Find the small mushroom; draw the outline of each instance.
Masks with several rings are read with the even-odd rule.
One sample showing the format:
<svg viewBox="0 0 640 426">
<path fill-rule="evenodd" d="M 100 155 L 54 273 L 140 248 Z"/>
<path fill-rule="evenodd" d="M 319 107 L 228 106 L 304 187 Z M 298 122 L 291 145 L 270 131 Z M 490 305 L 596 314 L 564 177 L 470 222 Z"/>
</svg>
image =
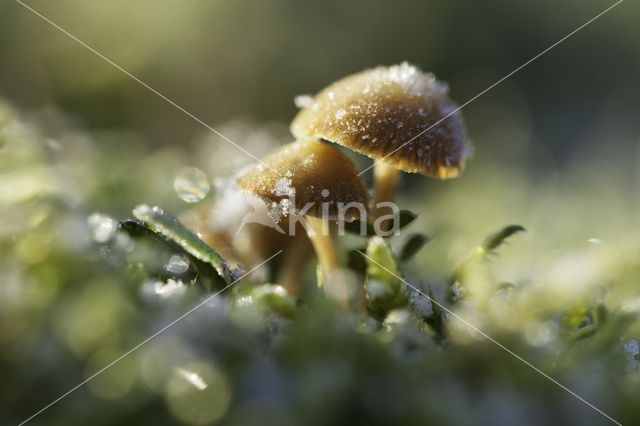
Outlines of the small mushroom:
<svg viewBox="0 0 640 426">
<path fill-rule="evenodd" d="M 421 174 L 441 179 L 455 178 L 462 173 L 466 160 L 472 152 L 471 145 L 465 135 L 463 122 L 456 105 L 448 95 L 448 87 L 429 73 L 424 73 L 406 62 L 399 65 L 373 68 L 347 77 L 331 84 L 316 95 L 298 114 L 291 123 L 291 131 L 298 140 L 321 139 L 339 144 L 374 159 L 375 163 L 374 173 L 375 187 L 374 206 L 381 202 L 393 200 L 399 176 L 399 171 Z"/>
<path fill-rule="evenodd" d="M 191 230 L 198 235 L 228 261 L 243 265 L 246 270 L 252 270 L 278 251 L 295 251 L 298 258 L 303 258 L 312 251 L 308 239 L 302 235 L 289 236 L 282 230 L 288 228 L 287 218 L 279 223 L 279 229 L 269 226 L 268 212 L 262 200 L 255 197 L 249 197 L 235 185 L 233 181 L 219 180 L 216 193 L 211 201 L 200 205 L 188 211 L 181 216 L 181 221 Z M 269 279 L 265 271 L 270 268 L 259 268 L 248 276 L 263 281 Z M 283 268 L 295 275 L 298 271 L 295 267 L 300 266 L 294 263 L 294 267 Z"/>
<path fill-rule="evenodd" d="M 291 211 L 303 216 L 308 228 L 308 234 L 317 255 L 319 263 L 326 276 L 338 281 L 341 266 L 329 233 L 329 221 L 338 220 L 352 220 L 360 217 L 362 211 L 366 211 L 368 200 L 368 194 L 352 162 L 342 153 L 328 144 L 315 140 L 309 140 L 302 142 L 293 142 L 279 148 L 264 158 L 262 164 L 257 164 L 240 174 L 236 181 L 239 188 L 261 198 L 270 204 L 275 216 L 285 216 Z M 331 292 L 336 289 L 340 294 L 344 309 L 348 305 L 345 283 L 335 282 L 335 288 L 324 290 Z M 347 208 L 350 203 L 361 208 Z"/>
</svg>

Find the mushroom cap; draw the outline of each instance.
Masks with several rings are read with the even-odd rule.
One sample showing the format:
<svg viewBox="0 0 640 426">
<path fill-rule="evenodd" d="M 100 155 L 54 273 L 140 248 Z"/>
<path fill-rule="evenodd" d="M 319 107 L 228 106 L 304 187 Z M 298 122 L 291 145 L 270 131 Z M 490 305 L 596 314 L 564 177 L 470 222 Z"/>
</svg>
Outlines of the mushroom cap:
<svg viewBox="0 0 640 426">
<path fill-rule="evenodd" d="M 368 193 L 353 164 L 342 152 L 326 143 L 315 140 L 289 143 L 277 149 L 265 157 L 262 164 L 257 164 L 242 172 L 236 179 L 238 187 L 265 200 L 286 216 L 291 203 L 295 203 L 292 207 L 297 211 L 305 210 L 305 214 L 330 219 L 337 219 L 341 217 L 339 206 L 345 206 L 350 203 L 360 203 L 366 210 L 368 201 Z M 359 217 L 359 212 L 354 208 L 349 208 L 342 216 L 348 221 Z M 313 204 L 310 208 L 305 209 L 309 202 Z"/>
<path fill-rule="evenodd" d="M 436 80 L 433 74 L 423 72 L 405 62 L 399 65 L 369 69 L 342 79 L 329 85 L 310 100 L 292 121 L 291 131 L 298 140 L 313 138 L 334 142 L 405 172 L 415 172 L 442 179 L 457 177 L 463 171 L 466 158 L 472 153 L 471 145 L 465 134 L 463 122 L 456 103 L 449 98 L 447 85 Z"/>
<path fill-rule="evenodd" d="M 295 236 L 280 232 L 273 227 L 265 226 L 260 222 L 242 224 L 243 217 L 253 211 L 261 215 L 264 211 L 257 211 L 249 198 L 245 196 L 235 183 L 221 180 L 217 185 L 217 190 L 213 199 L 186 212 L 179 219 L 193 232 L 198 234 L 203 240 L 227 260 L 241 264 L 248 269 L 256 266 L 279 250 L 285 250 L 295 247 L 299 250 L 306 250 L 311 247 L 303 242 L 297 242 L 298 236 L 305 233 L 297 232 L 303 228 L 296 228 Z M 278 224 L 282 230 L 290 229 L 286 217 Z M 301 239 L 308 242 L 307 238 Z"/>
</svg>

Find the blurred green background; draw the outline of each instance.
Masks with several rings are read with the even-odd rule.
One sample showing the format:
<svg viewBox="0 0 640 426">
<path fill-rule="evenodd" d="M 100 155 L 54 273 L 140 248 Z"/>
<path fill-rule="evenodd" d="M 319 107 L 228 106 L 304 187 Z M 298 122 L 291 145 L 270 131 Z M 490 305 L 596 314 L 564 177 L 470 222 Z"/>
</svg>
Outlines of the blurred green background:
<svg viewBox="0 0 640 426">
<path fill-rule="evenodd" d="M 313 93 L 331 81 L 367 67 L 408 61 L 450 83 L 454 100 L 464 102 L 609 6 L 612 2 L 597 0 L 533 1 L 421 1 L 264 1 L 144 0 L 133 3 L 120 0 L 99 3 L 76 0 L 27 2 L 48 18 L 211 125 L 219 126 L 240 116 L 286 124 L 296 112 L 292 100 L 295 95 Z M 624 166 L 634 157 L 623 151 L 637 145 L 638 87 L 635 83 L 640 70 L 640 48 L 637 31 L 638 3 L 629 0 L 532 64 L 465 109 L 470 134 L 484 153 L 493 144 L 500 145 L 491 154 L 508 156 L 516 145 L 535 152 L 526 155 L 550 165 L 563 164 L 576 154 L 605 144 L 609 155 Z M 16 3 L 9 1 L 2 4 L 0 22 L 0 92 L 23 107 L 56 106 L 73 113 L 77 119 L 94 128 L 123 127 L 141 132 L 150 145 L 185 145 L 203 133 L 202 127 Z M 221 139 L 212 138 L 212 143 L 221 144 Z"/>
<path fill-rule="evenodd" d="M 640 239 L 637 234 L 640 215 L 640 64 L 639 3 L 627 0 L 462 110 L 476 152 L 462 179 L 440 182 L 420 176 L 403 176 L 400 204 L 422 214 L 413 229 L 436 237 L 408 270 L 413 282 L 439 284 L 484 236 L 508 223 L 520 223 L 530 231 L 491 262 L 492 280 L 526 289 L 509 311 L 490 304 L 482 313 L 461 310 L 478 325 L 628 425 L 637 419 L 639 325 L 625 316 L 640 312 Z M 97 211 L 122 219 L 139 203 L 159 204 L 178 215 L 193 207 L 175 195 L 174 180 L 182 167 L 197 166 L 210 178 L 228 176 L 253 160 L 16 2 L 0 2 L 0 376 L 0 425 L 19 423 L 196 303 L 203 294 L 188 292 L 167 300 L 142 290 L 95 245 L 86 218 Z M 296 112 L 294 96 L 314 93 L 333 80 L 369 67 L 409 61 L 447 82 L 457 103 L 465 102 L 608 7 L 612 2 L 592 0 L 537 1 L 461 0 L 446 1 L 142 0 L 137 1 L 33 0 L 27 4 L 258 157 L 292 138 L 286 127 Z M 452 325 L 455 344 L 450 353 L 404 324 L 369 333 L 323 306 L 311 306 L 314 315 L 300 315 L 285 339 L 278 319 L 258 325 L 228 318 L 229 303 L 222 299 L 136 355 L 31 422 L 35 425 L 188 424 L 367 424 L 607 424 L 605 419 L 489 343 L 476 341 Z M 591 343 L 566 343 L 557 332 L 564 314 L 597 303 L 606 306 L 612 318 Z M 185 382 L 198 389 L 208 383 L 207 392 L 184 391 Z M 360 169 L 369 161 L 353 155 Z"/>
</svg>

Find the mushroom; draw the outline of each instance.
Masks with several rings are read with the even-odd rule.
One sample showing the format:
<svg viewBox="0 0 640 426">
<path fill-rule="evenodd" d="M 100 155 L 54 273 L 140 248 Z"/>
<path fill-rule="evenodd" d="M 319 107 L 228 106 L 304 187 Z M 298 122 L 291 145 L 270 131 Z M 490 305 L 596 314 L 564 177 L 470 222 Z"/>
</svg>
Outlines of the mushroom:
<svg viewBox="0 0 640 426">
<path fill-rule="evenodd" d="M 294 283 L 301 273 L 301 260 L 311 253 L 311 246 L 308 239 L 300 233 L 290 237 L 284 230 L 288 228 L 287 218 L 278 224 L 279 228 L 270 226 L 267 208 L 262 200 L 255 197 L 250 197 L 236 186 L 233 180 L 220 180 L 216 182 L 217 190 L 214 199 L 191 210 L 182 215 L 181 219 L 184 224 L 224 257 L 227 261 L 243 265 L 248 270 L 252 270 L 278 251 L 294 252 L 296 256 L 288 255 L 285 260 L 277 259 L 270 266 L 280 261 L 288 264 L 277 268 L 287 273 L 281 284 Z M 263 281 L 269 279 L 265 272 L 266 268 L 259 268 L 248 277 Z M 292 286 L 286 289 L 292 294 L 296 288 Z M 259 215 L 258 220 L 255 220 L 255 215 Z"/>
<path fill-rule="evenodd" d="M 336 281 L 331 289 L 327 288 L 331 280 L 326 279 L 325 291 L 331 294 L 339 293 L 343 308 L 347 307 L 348 300 L 346 284 L 339 278 L 341 266 L 329 232 L 329 221 L 338 220 L 355 220 L 365 213 L 368 200 L 368 194 L 352 162 L 342 153 L 328 144 L 315 140 L 308 140 L 303 142 L 295 142 L 282 146 L 264 158 L 262 164 L 257 164 L 240 174 L 236 181 L 239 188 L 261 198 L 271 205 L 272 211 L 276 217 L 285 216 L 290 212 L 304 216 L 304 221 L 308 227 L 307 232 L 318 257 L 318 261 L 326 277 Z M 290 216 L 289 223 L 296 222 Z"/>
<path fill-rule="evenodd" d="M 448 87 L 429 73 L 425 73 L 405 62 L 399 65 L 373 68 L 347 77 L 329 85 L 308 102 L 291 123 L 291 131 L 298 140 L 320 139 L 336 143 L 374 159 L 374 208 L 379 202 L 393 201 L 400 171 L 419 173 L 440 179 L 455 178 L 462 173 L 466 160 L 471 154 L 471 144 L 466 138 L 462 119 L 457 106 L 448 95 Z M 380 212 L 373 211 L 376 218 Z"/>
</svg>

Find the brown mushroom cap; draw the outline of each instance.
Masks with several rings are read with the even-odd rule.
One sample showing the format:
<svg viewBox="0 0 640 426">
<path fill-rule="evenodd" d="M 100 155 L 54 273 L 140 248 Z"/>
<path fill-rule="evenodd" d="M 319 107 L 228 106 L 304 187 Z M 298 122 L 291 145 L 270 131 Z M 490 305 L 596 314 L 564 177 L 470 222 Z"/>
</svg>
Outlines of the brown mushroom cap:
<svg viewBox="0 0 640 426">
<path fill-rule="evenodd" d="M 435 79 L 433 74 L 423 72 L 405 62 L 399 65 L 371 69 L 349 76 L 330 85 L 317 94 L 297 115 L 291 125 L 291 131 L 297 139 L 323 139 L 339 144 L 396 168 L 408 172 L 415 172 L 443 179 L 456 177 L 462 172 L 466 158 L 471 154 L 471 146 L 465 135 L 463 122 L 456 105 L 448 96 L 448 87 Z"/>
<path fill-rule="evenodd" d="M 284 209 L 288 209 L 289 203 L 295 200 L 295 210 L 300 211 L 309 203 L 313 203 L 312 207 L 305 214 L 323 218 L 322 205 L 328 206 L 328 219 L 338 219 L 338 204 L 345 205 L 353 202 L 360 203 L 366 208 L 368 200 L 368 194 L 352 162 L 341 152 L 328 144 L 313 139 L 302 142 L 293 142 L 278 148 L 263 159 L 264 164 L 258 164 L 243 172 L 235 179 L 240 188 Z M 351 208 L 346 211 L 345 219 L 350 220 L 358 217 L 356 209 Z"/>
</svg>

